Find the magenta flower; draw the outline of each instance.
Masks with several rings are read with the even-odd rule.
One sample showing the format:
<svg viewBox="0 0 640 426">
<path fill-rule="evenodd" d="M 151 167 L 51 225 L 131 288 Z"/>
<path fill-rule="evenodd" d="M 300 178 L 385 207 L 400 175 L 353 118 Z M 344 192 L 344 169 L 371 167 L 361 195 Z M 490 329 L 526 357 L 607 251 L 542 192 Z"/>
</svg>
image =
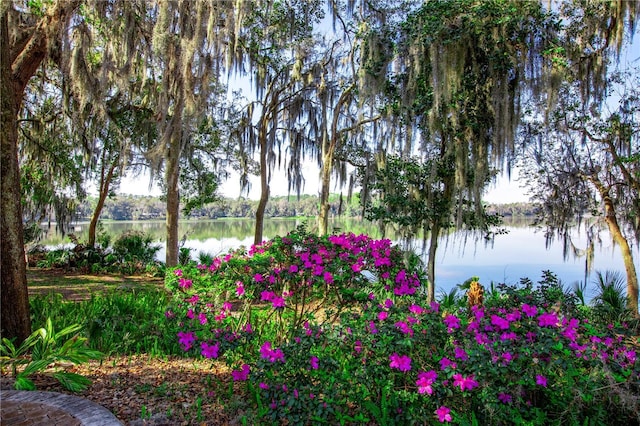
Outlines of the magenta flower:
<svg viewBox="0 0 640 426">
<path fill-rule="evenodd" d="M 323 278 L 326 284 L 332 284 L 334 281 L 333 275 L 330 272 L 326 271 L 325 271 L 323 275 Z"/>
<path fill-rule="evenodd" d="M 395 368 L 401 371 L 411 371 L 411 357 L 404 355 L 400 355 L 394 352 L 393 354 L 389 356 L 390 362 L 390 368 Z"/>
<path fill-rule="evenodd" d="M 236 293 L 239 298 L 245 294 L 245 290 L 244 285 L 241 281 L 237 281 L 236 284 Z"/>
<path fill-rule="evenodd" d="M 179 343 L 184 351 L 188 351 L 193 345 L 193 344 L 196 340 L 196 338 L 195 333 L 191 332 L 185 332 L 179 331 L 181 332 L 178 332 Z"/>
<path fill-rule="evenodd" d="M 261 300 L 264 301 L 272 301 L 275 296 L 275 294 L 271 291 L 262 291 L 261 294 Z"/>
<path fill-rule="evenodd" d="M 285 307 L 285 299 L 281 297 L 277 296 L 273 295 L 275 296 L 271 299 L 272 305 L 272 307 L 276 309 Z"/>
<path fill-rule="evenodd" d="M 411 336 L 413 336 L 413 330 L 406 322 L 402 321 L 398 321 L 393 325 L 398 329 L 404 334 Z"/>
<path fill-rule="evenodd" d="M 388 319 L 388 313 L 386 311 L 382 311 L 378 313 L 378 320 L 380 321 L 384 321 L 387 317 Z"/>
<path fill-rule="evenodd" d="M 491 318 L 491 324 L 495 326 L 499 329 L 501 330 L 505 330 L 509 329 L 510 325 L 509 321 L 497 315 L 492 315 Z"/>
<path fill-rule="evenodd" d="M 280 348 L 274 350 L 271 346 L 271 342 L 265 340 L 265 342 L 260 349 L 260 353 L 262 358 L 266 359 L 273 363 L 273 362 L 280 361 L 284 362 L 284 354 Z"/>
<path fill-rule="evenodd" d="M 246 381 L 248 378 L 250 371 L 250 366 L 247 364 L 243 364 L 240 370 L 236 370 L 232 371 L 232 377 L 234 381 Z"/>
<path fill-rule="evenodd" d="M 178 269 L 176 269 L 175 271 L 174 269 L 174 274 L 179 277 L 181 277 L 183 274 L 182 270 Z"/>
<path fill-rule="evenodd" d="M 547 379 L 545 376 L 541 375 L 536 375 L 536 384 L 541 386 L 543 387 L 547 387 Z"/>
<path fill-rule="evenodd" d="M 462 348 L 458 346 L 456 346 L 454 350 L 454 354 L 456 359 L 460 359 L 460 360 L 464 361 L 468 360 L 468 355 L 466 351 Z"/>
<path fill-rule="evenodd" d="M 541 327 L 557 327 L 559 321 L 558 320 L 557 314 L 553 312 L 542 313 L 538 318 L 538 325 Z"/>
<path fill-rule="evenodd" d="M 454 315 L 448 314 L 448 315 L 444 317 L 443 321 L 448 328 L 448 332 L 452 332 L 454 328 L 455 329 L 461 328 L 460 327 L 460 319 Z"/>
<path fill-rule="evenodd" d="M 319 361 L 318 357 L 314 356 L 311 356 L 310 361 L 311 368 L 316 371 L 319 367 Z"/>
<path fill-rule="evenodd" d="M 218 357 L 219 346 L 219 342 L 217 342 L 213 345 L 210 345 L 205 342 L 201 342 L 201 354 L 206 358 L 214 358 L 214 359 Z"/>
<path fill-rule="evenodd" d="M 521 308 L 523 313 L 527 316 L 530 317 L 534 317 L 536 314 L 537 316 L 538 308 L 535 306 L 531 306 L 527 304 L 523 304 Z"/>
<path fill-rule="evenodd" d="M 451 422 L 452 421 L 452 417 L 450 413 L 451 411 L 450 409 L 444 406 L 442 406 L 436 410 L 435 413 L 437 415 L 438 419 L 441 423 L 447 422 Z"/>
<path fill-rule="evenodd" d="M 192 284 L 192 280 L 186 279 L 184 278 L 180 278 L 179 281 L 179 286 L 185 289 L 191 288 L 193 283 Z"/>
<path fill-rule="evenodd" d="M 457 366 L 457 364 L 446 357 L 444 357 L 439 361 L 441 369 L 441 370 L 445 370 L 448 367 L 452 368 L 450 369 L 455 369 Z"/>
<path fill-rule="evenodd" d="M 254 276 L 254 280 L 259 283 L 264 281 L 264 277 L 261 274 L 257 273 Z"/>
<path fill-rule="evenodd" d="M 471 390 L 479 385 L 477 381 L 474 380 L 474 376 L 472 375 L 465 377 L 458 373 L 453 375 L 454 382 L 453 385 L 455 386 L 459 386 L 462 391 Z"/>
<path fill-rule="evenodd" d="M 500 393 L 498 396 L 498 400 L 504 404 L 507 404 L 511 402 L 512 401 L 512 397 L 510 394 L 504 393 Z"/>
<path fill-rule="evenodd" d="M 412 304 L 409 308 L 409 311 L 415 315 L 419 315 L 424 313 L 425 311 L 422 307 L 416 304 Z"/>
<path fill-rule="evenodd" d="M 433 391 L 432 385 L 437 378 L 437 373 L 433 370 L 426 372 L 420 372 L 418 375 L 418 379 L 416 380 L 416 384 L 418 388 L 418 393 L 422 394 L 427 393 L 428 395 L 432 395 Z"/>
<path fill-rule="evenodd" d="M 198 318 L 201 325 L 205 325 L 207 322 L 207 318 L 205 313 L 203 312 L 202 312 L 198 314 Z"/>
<path fill-rule="evenodd" d="M 298 265 L 294 264 L 291 264 L 289 268 L 289 273 L 295 273 L 299 271 Z"/>
</svg>

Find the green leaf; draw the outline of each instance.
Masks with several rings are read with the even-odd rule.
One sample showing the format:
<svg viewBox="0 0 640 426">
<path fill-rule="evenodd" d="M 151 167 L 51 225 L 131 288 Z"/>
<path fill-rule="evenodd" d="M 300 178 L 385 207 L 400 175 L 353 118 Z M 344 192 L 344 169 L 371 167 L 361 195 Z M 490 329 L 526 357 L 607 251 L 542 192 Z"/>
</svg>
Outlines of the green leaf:
<svg viewBox="0 0 640 426">
<path fill-rule="evenodd" d="M 17 376 L 16 377 L 14 387 L 17 390 L 36 390 L 36 387 L 33 381 L 32 381 L 23 375 L 21 374 Z"/>
<path fill-rule="evenodd" d="M 91 380 L 81 375 L 75 373 L 63 372 L 57 372 L 52 375 L 56 379 L 68 390 L 75 392 L 80 392 L 85 390 L 92 382 Z"/>
<path fill-rule="evenodd" d="M 39 359 L 41 360 L 36 360 L 29 363 L 25 368 L 21 374 L 25 376 L 28 376 L 42 370 L 46 369 L 49 364 L 51 363 L 52 359 Z"/>
</svg>

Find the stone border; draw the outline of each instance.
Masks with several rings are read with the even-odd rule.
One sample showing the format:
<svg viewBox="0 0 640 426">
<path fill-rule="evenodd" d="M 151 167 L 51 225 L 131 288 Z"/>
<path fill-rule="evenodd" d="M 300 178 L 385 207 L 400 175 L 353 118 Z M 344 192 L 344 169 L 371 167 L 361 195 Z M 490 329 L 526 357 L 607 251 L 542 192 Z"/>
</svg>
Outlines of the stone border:
<svg viewBox="0 0 640 426">
<path fill-rule="evenodd" d="M 0 393 L 0 401 L 7 401 L 44 404 L 61 410 L 80 421 L 83 426 L 121 426 L 124 424 L 118 420 L 112 412 L 105 408 L 84 398 L 55 392 L 35 391 L 14 391 L 2 390 Z"/>
</svg>

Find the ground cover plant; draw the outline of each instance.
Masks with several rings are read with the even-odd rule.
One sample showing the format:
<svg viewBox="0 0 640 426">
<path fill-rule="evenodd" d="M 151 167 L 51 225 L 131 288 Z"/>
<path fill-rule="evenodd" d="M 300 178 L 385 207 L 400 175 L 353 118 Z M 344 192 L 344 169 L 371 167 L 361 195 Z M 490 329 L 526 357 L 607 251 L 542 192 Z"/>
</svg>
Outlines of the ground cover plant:
<svg viewBox="0 0 640 426">
<path fill-rule="evenodd" d="M 347 234 L 316 238 L 301 229 L 246 251 L 241 250 L 213 260 L 212 264 L 176 269 L 167 274 L 167 285 L 176 296 L 166 315 L 168 321 L 182 328 L 175 336 L 186 354 L 212 359 L 223 359 L 231 370 L 232 381 L 243 384 L 253 403 L 244 420 L 296 424 L 324 423 L 335 424 L 422 424 L 426 423 L 493 424 L 632 424 L 640 423 L 638 340 L 627 323 L 593 324 L 583 308 L 563 292 L 548 272 L 538 288 L 529 281 L 491 293 L 484 303 L 470 306 L 451 304 L 446 310 L 437 303 L 426 304 L 419 263 L 387 241 Z"/>
</svg>

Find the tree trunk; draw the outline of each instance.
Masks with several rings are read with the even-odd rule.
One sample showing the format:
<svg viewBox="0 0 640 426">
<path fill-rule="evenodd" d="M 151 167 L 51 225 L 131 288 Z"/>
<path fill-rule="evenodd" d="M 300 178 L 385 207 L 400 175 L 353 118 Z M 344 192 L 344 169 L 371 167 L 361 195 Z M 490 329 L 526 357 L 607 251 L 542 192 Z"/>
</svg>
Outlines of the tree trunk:
<svg viewBox="0 0 640 426">
<path fill-rule="evenodd" d="M 174 134 L 169 147 L 166 162 L 167 202 L 167 208 L 166 227 L 167 231 L 166 254 L 166 258 L 165 262 L 167 267 L 173 267 L 178 264 L 179 252 L 178 224 L 179 214 L 179 170 L 180 148 L 180 137 Z"/>
<path fill-rule="evenodd" d="M 330 184 L 332 157 L 333 156 L 328 153 L 323 155 L 323 161 L 321 171 L 321 178 L 320 205 L 318 219 L 318 227 L 319 235 L 328 235 L 329 202 Z"/>
<path fill-rule="evenodd" d="M 106 199 L 108 195 L 111 181 L 116 167 L 117 167 L 118 162 L 117 158 L 110 167 L 106 177 L 101 180 L 100 184 L 98 201 L 90 222 L 88 232 L 88 239 L 87 246 L 93 248 L 95 245 L 97 224 Z"/>
<path fill-rule="evenodd" d="M 427 302 L 432 303 L 435 299 L 435 268 L 436 256 L 440 231 L 440 227 L 438 224 L 434 224 L 431 230 L 429 249 L 428 253 L 427 270 L 428 285 L 427 292 Z"/>
<path fill-rule="evenodd" d="M 627 240 L 620 229 L 617 219 L 614 204 L 609 195 L 609 191 L 605 189 L 601 194 L 603 197 L 605 212 L 605 220 L 608 226 L 609 231 L 614 241 L 620 248 L 627 277 L 627 301 L 629 309 L 638 317 L 638 299 L 639 293 L 637 272 L 636 271 L 631 250 Z"/>
<path fill-rule="evenodd" d="M 1 313 L 0 336 L 9 339 L 16 338 L 18 345 L 31 334 L 31 328 L 25 259 L 18 152 L 17 115 L 23 92 L 17 91 L 12 74 L 9 48 L 8 21 L 6 12 L 0 19 L 0 40 L 1 98 L 0 141 L 0 211 L 0 274 L 1 280 L 0 303 Z"/>
<path fill-rule="evenodd" d="M 259 136 L 260 140 L 260 171 L 261 193 L 255 216 L 256 220 L 254 238 L 254 245 L 258 245 L 262 243 L 263 236 L 264 218 L 266 207 L 269 197 L 269 189 L 267 163 L 267 146 L 266 137 L 267 139 L 266 131 L 262 130 Z"/>
</svg>

